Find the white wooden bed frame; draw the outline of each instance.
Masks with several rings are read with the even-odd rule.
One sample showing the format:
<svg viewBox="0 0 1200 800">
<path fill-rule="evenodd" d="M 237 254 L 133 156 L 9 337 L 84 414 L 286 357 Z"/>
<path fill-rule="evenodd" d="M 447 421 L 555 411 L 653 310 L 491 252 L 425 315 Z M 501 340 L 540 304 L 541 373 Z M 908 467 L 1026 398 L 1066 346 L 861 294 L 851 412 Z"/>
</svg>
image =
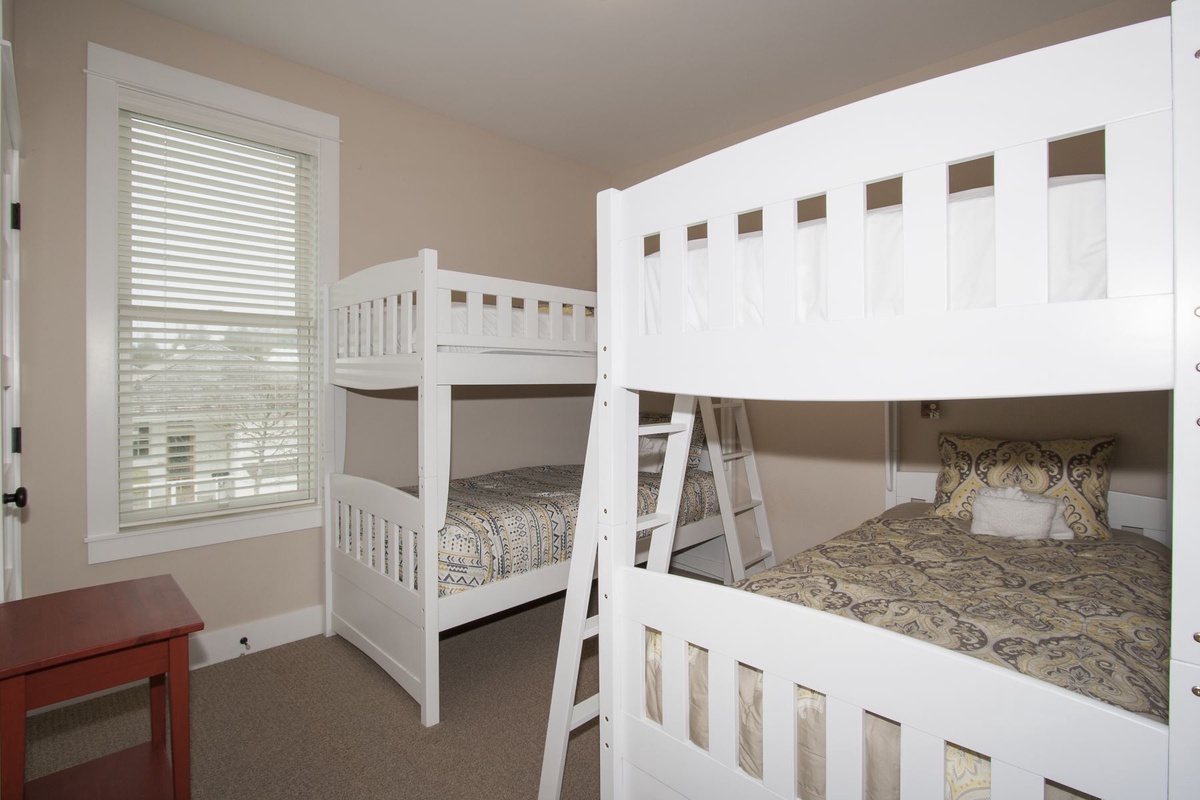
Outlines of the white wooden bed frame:
<svg viewBox="0 0 1200 800">
<path fill-rule="evenodd" d="M 438 534 L 446 519 L 451 443 L 450 409 L 452 385 L 593 384 L 596 377 L 596 341 L 587 337 L 586 314 L 596 313 L 596 296 L 593 292 L 438 269 L 436 250 L 421 250 L 416 257 L 369 267 L 329 286 L 327 296 L 329 383 L 349 389 L 373 390 L 418 387 L 419 497 L 375 481 L 345 474 L 341 455 L 328 476 L 326 534 L 326 632 L 339 634 L 364 651 L 420 703 L 422 724 L 429 726 L 439 722 L 439 633 L 565 589 L 569 566 L 567 561 L 443 597 L 438 597 Z M 724 534 L 719 514 L 686 527 L 675 547 L 683 548 Z M 499 331 L 512 331 L 514 299 L 526 308 L 524 336 L 484 334 L 484 310 L 497 314 Z M 449 320 L 452 301 L 466 303 L 468 333 L 452 333 Z M 386 572 L 381 558 L 372 563 L 370 531 L 391 554 Z M 548 315 L 548 338 L 538 338 L 538 308 Z"/>
<path fill-rule="evenodd" d="M 902 722 L 902 797 L 916 800 L 943 796 L 943 742 L 951 741 L 992 757 L 993 798 L 1042 798 L 1044 777 L 1105 798 L 1194 797 L 1200 782 L 1200 587 L 1187 568 L 1200 562 L 1200 414 L 1200 16 L 1198 0 L 1178 0 L 1170 17 L 981 66 L 856 103 L 741 143 L 628 189 L 602 193 L 598 210 L 600 333 L 599 497 L 602 797 L 795 798 L 794 684 L 827 693 L 828 797 L 861 798 L 863 709 Z M 843 618 L 743 592 L 634 568 L 632 485 L 638 391 L 806 401 L 877 401 L 1100 393 L 1174 389 L 1173 476 L 1174 574 L 1170 727 L 949 650 Z M 1108 298 L 1048 304 L 1046 240 L 1047 141 L 1104 128 L 1106 135 Z M 963 311 L 946 310 L 947 165 L 995 154 L 997 308 Z M 866 316 L 863 227 L 865 184 L 903 176 L 905 266 L 904 314 L 883 319 Z M 829 237 L 828 322 L 795 322 L 792 246 L 797 200 L 825 194 Z M 766 308 L 762 327 L 736 326 L 734 257 L 739 213 L 763 209 Z M 737 767 L 736 673 L 739 660 L 764 671 L 764 779 L 752 779 Z M 707 223 L 710 330 L 686 331 L 683 312 L 687 227 Z M 709 649 L 711 747 L 705 752 L 688 741 L 687 643 Z M 656 234 L 661 238 L 662 324 L 654 336 L 641 332 L 644 237 Z M 663 631 L 663 724 L 652 723 L 645 714 L 645 629 Z M 1045 332 L 1054 332 L 1052 346 L 1038 350 Z"/>
</svg>

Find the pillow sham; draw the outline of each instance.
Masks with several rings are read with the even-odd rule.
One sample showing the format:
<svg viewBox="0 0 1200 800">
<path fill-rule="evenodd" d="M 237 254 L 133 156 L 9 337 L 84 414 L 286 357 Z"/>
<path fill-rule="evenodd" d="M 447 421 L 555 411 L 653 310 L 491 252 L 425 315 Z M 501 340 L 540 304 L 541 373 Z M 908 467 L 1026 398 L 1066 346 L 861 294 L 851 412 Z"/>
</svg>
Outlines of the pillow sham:
<svg viewBox="0 0 1200 800">
<path fill-rule="evenodd" d="M 639 436 L 639 471 L 660 472 L 665 451 L 667 438 L 665 434 L 658 436 Z M 699 468 L 706 445 L 701 415 L 698 409 L 695 415 L 687 462 L 687 469 Z M 639 416 L 639 424 L 654 424 L 671 422 L 671 414 L 658 412 L 641 412 Z"/>
<path fill-rule="evenodd" d="M 1111 477 L 1109 465 L 1114 451 L 1115 437 L 1107 436 L 1084 439 L 1061 439 L 1041 441 L 1006 440 L 959 434 L 940 434 L 939 439 L 941 462 L 935 499 L 935 514 L 970 526 L 976 493 L 984 487 L 1015 487 L 1031 494 L 1062 501 L 1065 527 L 1078 539 L 1108 539 L 1107 496 Z M 1060 527 L 1055 538 L 1065 538 L 1065 529 Z"/>
<path fill-rule="evenodd" d="M 1057 509 L 1056 503 L 1031 501 L 1022 495 L 1021 490 L 1013 488 L 1009 490 L 998 490 L 981 489 L 975 496 L 970 532 L 1017 539 L 1045 539 L 1049 537 L 1054 514 Z M 1005 494 L 1011 490 L 1015 495 Z"/>
</svg>

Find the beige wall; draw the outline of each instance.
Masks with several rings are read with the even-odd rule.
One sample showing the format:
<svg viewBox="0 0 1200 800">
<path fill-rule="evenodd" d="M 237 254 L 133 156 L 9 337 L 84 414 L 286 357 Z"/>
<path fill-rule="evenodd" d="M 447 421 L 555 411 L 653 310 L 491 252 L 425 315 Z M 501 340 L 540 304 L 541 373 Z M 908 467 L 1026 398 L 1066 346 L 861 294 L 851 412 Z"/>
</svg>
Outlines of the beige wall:
<svg viewBox="0 0 1200 800">
<path fill-rule="evenodd" d="M 22 291 L 24 478 L 32 497 L 24 530 L 24 573 L 28 595 L 143 575 L 173 573 L 212 630 L 321 603 L 321 535 L 316 530 L 92 566 L 86 564 L 85 529 L 84 179 L 86 42 L 94 42 L 337 115 L 341 120 L 341 273 L 434 247 L 444 267 L 595 288 L 594 193 L 608 184 L 602 174 L 300 66 L 181 25 L 114 0 L 6 0 L 14 15 L 6 34 L 13 39 L 27 152 L 23 165 Z M 589 408 L 587 397 L 552 395 L 544 400 L 515 395 L 471 400 L 455 408 L 460 430 L 480 429 L 489 415 L 504 421 L 502 440 L 480 436 L 455 440 L 455 464 L 494 464 L 495 444 L 523 448 L 521 460 L 582 460 Z M 373 452 L 366 469 L 407 481 L 415 472 L 415 422 L 395 403 L 355 398 L 350 401 L 352 454 L 385 430 L 389 446 Z M 543 443 L 533 435 L 542 420 L 566 432 Z M 391 468 L 393 458 L 413 464 L 414 473 Z"/>
<path fill-rule="evenodd" d="M 23 206 L 24 477 L 31 494 L 24 539 L 26 592 L 31 594 L 167 571 L 176 576 L 212 630 L 320 603 L 320 532 L 303 532 L 95 566 L 86 564 L 84 432 L 84 67 L 88 40 L 338 115 L 341 120 L 341 273 L 434 246 L 444 267 L 591 288 L 595 285 L 594 194 L 609 185 L 624 186 L 748 136 L 864 96 L 982 61 L 1165 13 L 1165 0 L 1125 0 L 1036 32 L 893 80 L 611 177 L 305 68 L 111 0 L 6 0 L 5 33 L 14 43 L 27 152 L 23 167 Z M 752 403 L 750 410 L 778 552 L 784 556 L 852 524 L 882 507 L 882 407 L 878 404 L 799 404 Z M 581 461 L 590 402 L 587 389 L 536 390 L 460 390 L 454 411 L 453 471 L 458 475 L 526 463 Z M 349 398 L 348 468 L 395 484 L 415 481 L 415 405 L 411 399 L 354 395 Z M 905 429 L 905 449 L 926 459 L 932 435 L 924 422 Z M 1137 412 L 1149 431 L 1164 430 L 1151 414 Z M 947 424 L 960 412 L 948 405 Z M 975 419 L 1004 416 L 984 410 Z M 1137 464 L 1157 464 L 1155 454 Z"/>
</svg>

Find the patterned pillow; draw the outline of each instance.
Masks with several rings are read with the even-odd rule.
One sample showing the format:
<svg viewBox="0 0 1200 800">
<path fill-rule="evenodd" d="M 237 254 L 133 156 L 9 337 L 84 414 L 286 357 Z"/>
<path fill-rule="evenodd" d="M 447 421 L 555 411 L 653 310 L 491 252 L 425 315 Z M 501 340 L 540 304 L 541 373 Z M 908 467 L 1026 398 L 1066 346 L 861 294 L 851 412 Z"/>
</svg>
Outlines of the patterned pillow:
<svg viewBox="0 0 1200 800">
<path fill-rule="evenodd" d="M 1107 514 L 1110 465 L 1116 437 L 1050 440 L 1040 442 L 1003 440 L 956 434 L 941 434 L 938 439 L 942 465 L 938 476 L 935 509 L 937 515 L 970 525 L 975 492 L 984 487 L 1017 487 L 1026 491 L 1061 500 L 1065 507 L 1065 521 L 1078 539 L 1106 539 L 1110 537 Z"/>
<path fill-rule="evenodd" d="M 702 454 L 706 447 L 704 432 L 701 415 L 698 409 L 694 421 L 687 463 L 687 469 L 700 468 Z M 639 424 L 653 424 L 671 422 L 671 413 L 649 412 L 641 412 L 639 416 Z M 661 437 L 639 437 L 639 454 L 648 454 L 652 450 L 658 449 L 657 445 L 651 444 L 652 440 Z M 665 442 L 665 436 L 660 439 Z"/>
</svg>

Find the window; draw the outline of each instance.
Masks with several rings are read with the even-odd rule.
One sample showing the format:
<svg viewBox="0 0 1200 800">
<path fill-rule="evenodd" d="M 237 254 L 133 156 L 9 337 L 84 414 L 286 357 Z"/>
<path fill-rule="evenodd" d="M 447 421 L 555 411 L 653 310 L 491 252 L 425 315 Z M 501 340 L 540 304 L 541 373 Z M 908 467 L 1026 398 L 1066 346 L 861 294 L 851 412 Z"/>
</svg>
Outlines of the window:
<svg viewBox="0 0 1200 800">
<path fill-rule="evenodd" d="M 335 432 L 322 427 L 331 404 L 321 395 L 317 286 L 336 276 L 337 119 L 91 44 L 89 48 L 88 165 L 88 372 L 89 560 L 99 561 L 320 526 L 320 458 Z"/>
</svg>

